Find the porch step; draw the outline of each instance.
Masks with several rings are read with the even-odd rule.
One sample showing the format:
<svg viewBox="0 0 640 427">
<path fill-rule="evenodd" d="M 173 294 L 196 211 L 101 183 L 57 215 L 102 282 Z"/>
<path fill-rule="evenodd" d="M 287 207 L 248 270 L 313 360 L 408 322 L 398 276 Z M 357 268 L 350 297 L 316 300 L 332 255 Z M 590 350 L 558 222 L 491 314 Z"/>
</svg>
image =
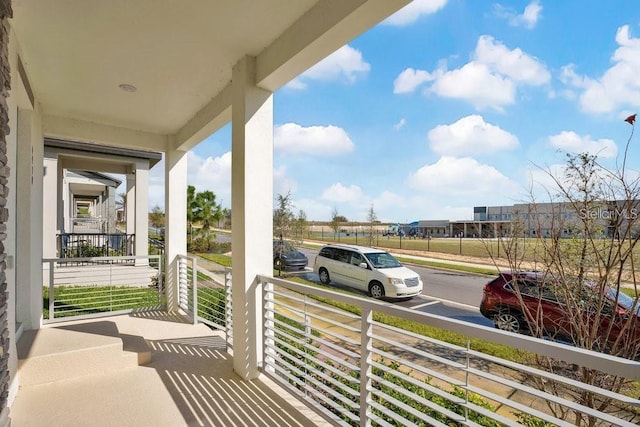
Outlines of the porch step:
<svg viewBox="0 0 640 427">
<path fill-rule="evenodd" d="M 79 323 L 61 326 L 49 326 L 23 333 L 17 345 L 17 351 L 19 362 L 18 369 L 21 386 L 41 384 L 100 373 L 113 372 L 132 367 L 148 364 L 151 360 L 151 351 L 142 337 L 117 333 L 117 328 L 113 322 L 95 322 L 86 324 Z"/>
</svg>

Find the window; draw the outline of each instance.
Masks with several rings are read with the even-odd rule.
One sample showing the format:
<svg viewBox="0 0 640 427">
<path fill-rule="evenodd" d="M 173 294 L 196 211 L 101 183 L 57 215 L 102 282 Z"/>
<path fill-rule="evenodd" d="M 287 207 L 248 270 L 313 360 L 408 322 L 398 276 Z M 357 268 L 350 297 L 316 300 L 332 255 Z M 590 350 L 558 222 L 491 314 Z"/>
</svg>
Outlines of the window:
<svg viewBox="0 0 640 427">
<path fill-rule="evenodd" d="M 336 259 L 336 254 L 334 248 L 330 248 L 326 247 L 320 251 L 319 256 L 321 256 L 330 259 Z"/>
<path fill-rule="evenodd" d="M 358 253 L 352 253 L 351 260 L 351 264 L 357 266 L 358 266 L 362 263 L 365 262 L 362 256 Z"/>
<path fill-rule="evenodd" d="M 335 259 L 341 262 L 348 263 L 349 263 L 350 257 L 350 252 L 345 250 L 339 249 L 335 249 L 336 253 L 336 255 Z"/>
</svg>

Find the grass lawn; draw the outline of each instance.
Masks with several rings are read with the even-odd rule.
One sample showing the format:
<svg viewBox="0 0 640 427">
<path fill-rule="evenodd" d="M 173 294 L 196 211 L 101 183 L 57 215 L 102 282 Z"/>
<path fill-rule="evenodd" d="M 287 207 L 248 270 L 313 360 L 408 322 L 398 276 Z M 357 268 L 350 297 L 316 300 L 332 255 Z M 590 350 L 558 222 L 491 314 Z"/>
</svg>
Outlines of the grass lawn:
<svg viewBox="0 0 640 427">
<path fill-rule="evenodd" d="M 466 239 L 450 238 L 415 239 L 401 238 L 394 236 L 374 236 L 373 240 L 368 237 L 343 236 L 334 239 L 332 236 L 325 234 L 324 236 L 314 235 L 310 238 L 329 243 L 356 244 L 366 246 L 373 246 L 385 248 L 390 250 L 397 249 L 431 252 L 487 258 L 492 256 L 497 258 L 504 257 L 504 243 L 494 239 L 485 239 L 465 238 Z M 531 245 L 537 239 L 528 239 Z"/>
<path fill-rule="evenodd" d="M 137 288 L 117 286 L 104 286 L 100 287 L 84 286 L 63 286 L 55 288 L 55 305 L 54 310 L 56 318 L 134 309 L 139 308 L 158 307 L 164 301 L 159 301 L 158 290 L 153 288 Z M 43 287 L 43 315 L 45 319 L 49 319 L 49 306 L 50 300 L 48 287 Z"/>
<path fill-rule="evenodd" d="M 401 238 L 394 236 L 378 236 L 371 239 L 367 236 L 342 236 L 334 239 L 331 235 L 326 234 L 322 235 L 311 235 L 309 239 L 315 239 L 322 242 L 329 243 L 357 244 L 359 245 L 380 247 L 391 251 L 397 249 L 417 251 L 424 252 L 425 256 L 430 252 L 484 258 L 488 261 L 492 258 L 506 260 L 506 249 L 510 243 L 509 239 L 449 238 L 415 239 Z M 524 261 L 534 261 L 539 258 L 544 251 L 544 245 L 552 242 L 536 238 L 524 238 L 518 240 L 518 259 Z M 602 253 L 606 253 L 611 242 L 607 239 L 593 239 L 594 244 Z M 574 244 L 577 240 L 567 238 L 561 239 L 560 244 L 568 247 Z M 640 244 L 634 248 L 634 255 L 640 259 Z"/>
<path fill-rule="evenodd" d="M 200 253 L 196 253 L 197 256 L 225 267 L 231 267 L 231 257 L 227 255 L 221 254 Z"/>
</svg>

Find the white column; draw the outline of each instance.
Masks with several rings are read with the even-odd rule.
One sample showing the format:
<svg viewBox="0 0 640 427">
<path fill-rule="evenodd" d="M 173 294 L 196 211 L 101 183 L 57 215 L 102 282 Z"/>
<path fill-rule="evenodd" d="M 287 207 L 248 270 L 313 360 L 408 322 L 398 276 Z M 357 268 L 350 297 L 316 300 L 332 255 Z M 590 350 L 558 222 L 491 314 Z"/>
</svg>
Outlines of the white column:
<svg viewBox="0 0 640 427">
<path fill-rule="evenodd" d="M 148 166 L 148 162 L 136 162 L 135 183 L 136 188 L 135 195 L 135 256 L 148 255 Z"/>
<path fill-rule="evenodd" d="M 104 189 L 102 193 L 98 195 L 98 197 L 96 201 L 96 215 L 99 219 L 99 222 L 98 222 L 100 230 L 99 232 L 103 233 L 105 232 L 104 223 Z"/>
<path fill-rule="evenodd" d="M 128 234 L 135 234 L 135 189 L 136 191 L 135 182 L 135 174 L 126 174 L 126 204 L 125 208 L 126 232 Z"/>
<path fill-rule="evenodd" d="M 57 175 L 58 213 L 57 212 L 58 219 L 58 229 L 62 232 L 70 232 L 69 219 L 69 202 L 68 185 L 65 174 L 66 169 L 63 166 L 61 161 L 58 161 Z"/>
<path fill-rule="evenodd" d="M 272 92 L 255 87 L 255 57 L 245 57 L 234 66 L 232 77 L 232 216 L 233 309 L 234 353 L 234 371 L 245 380 L 256 378 L 259 373 L 257 364 L 261 361 L 262 331 L 261 287 L 256 283 L 256 274 L 270 274 L 272 270 L 272 250 L 273 228 L 272 223 L 273 201 L 273 101 Z"/>
<path fill-rule="evenodd" d="M 165 281 L 167 300 L 167 307 L 170 312 L 178 309 L 177 255 L 187 255 L 187 240 L 186 236 L 187 218 L 186 214 L 187 192 L 187 152 L 171 150 L 165 153 L 165 216 L 166 220 L 165 229 Z"/>
<path fill-rule="evenodd" d="M 42 317 L 42 295 L 43 275 L 42 271 L 43 239 L 42 231 L 43 219 L 43 139 L 38 111 L 20 110 L 18 114 L 18 143 L 16 173 L 17 196 L 16 217 L 16 233 L 19 237 L 16 242 L 17 321 L 24 324 L 25 330 L 39 328 Z"/>
<path fill-rule="evenodd" d="M 42 221 L 43 227 L 43 258 L 56 258 L 57 252 L 58 214 L 59 216 L 58 201 L 58 158 L 44 158 L 43 197 L 43 204 L 47 207 L 47 211 L 56 214 L 43 215 Z"/>
</svg>

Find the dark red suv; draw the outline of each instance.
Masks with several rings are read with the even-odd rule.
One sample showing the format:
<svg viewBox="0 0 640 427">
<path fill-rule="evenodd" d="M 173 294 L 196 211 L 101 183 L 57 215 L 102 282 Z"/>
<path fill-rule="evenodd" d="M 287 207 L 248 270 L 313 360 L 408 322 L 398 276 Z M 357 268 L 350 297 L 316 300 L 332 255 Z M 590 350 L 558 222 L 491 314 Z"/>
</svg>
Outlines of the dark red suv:
<svg viewBox="0 0 640 427">
<path fill-rule="evenodd" d="M 485 285 L 480 310 L 482 315 L 492 320 L 497 328 L 512 332 L 522 333 L 549 338 L 596 350 L 610 350 L 615 354 L 636 358 L 640 355 L 640 305 L 637 300 L 621 292 L 617 294 L 612 288 L 605 288 L 602 295 L 593 284 L 585 284 L 570 291 L 537 272 L 521 272 L 517 273 L 503 273 Z"/>
</svg>

